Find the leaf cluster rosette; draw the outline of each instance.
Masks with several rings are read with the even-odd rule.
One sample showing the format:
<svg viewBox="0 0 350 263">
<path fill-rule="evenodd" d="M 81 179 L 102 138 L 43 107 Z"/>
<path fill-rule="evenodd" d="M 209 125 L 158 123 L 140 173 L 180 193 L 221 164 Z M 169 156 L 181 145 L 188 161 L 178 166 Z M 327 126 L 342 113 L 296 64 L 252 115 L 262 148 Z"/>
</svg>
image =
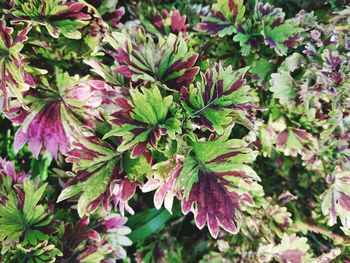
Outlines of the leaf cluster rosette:
<svg viewBox="0 0 350 263">
<path fill-rule="evenodd" d="M 167 136 L 171 139 L 175 139 L 177 134 L 181 134 L 181 124 L 180 120 L 181 116 L 173 103 L 173 98 L 171 95 L 163 98 L 158 88 L 156 86 L 148 89 L 146 88 L 142 88 L 142 93 L 135 90 L 130 90 L 131 102 L 122 98 L 116 100 L 117 105 L 123 109 L 112 114 L 112 123 L 116 125 L 105 135 L 105 139 L 111 136 L 122 136 L 123 138 L 122 144 L 118 146 L 118 150 L 122 152 L 131 148 L 131 157 L 134 158 L 142 154 L 144 154 L 148 145 L 155 147 L 162 136 Z"/>
<path fill-rule="evenodd" d="M 181 35 L 178 36 L 171 34 L 166 38 L 159 36 L 157 43 L 149 36 L 140 31 L 138 35 L 134 37 L 130 37 L 122 33 L 116 32 L 112 33 L 112 37 L 108 40 L 115 50 L 113 57 L 119 65 L 115 71 L 134 82 L 140 81 L 157 82 L 164 85 L 170 89 L 178 90 L 183 86 L 188 86 L 194 79 L 200 68 L 194 66 L 197 59 L 198 55 L 188 49 L 186 42 Z"/>
<path fill-rule="evenodd" d="M 0 159 L 0 180 L 1 184 L 0 191 L 0 222 L 1 226 L 0 235 L 0 241 L 2 245 L 1 255 L 10 251 L 9 254 L 12 254 L 13 245 L 18 245 L 16 251 L 24 250 L 30 246 L 34 246 L 41 242 L 47 242 L 48 234 L 55 233 L 55 229 L 52 225 L 53 215 L 49 210 L 47 204 L 41 204 L 47 183 L 38 188 L 34 184 L 25 173 L 16 173 L 13 163 L 9 162 L 4 159 Z M 56 254 L 60 254 L 59 250 L 54 249 Z"/>
<path fill-rule="evenodd" d="M 268 3 L 264 4 L 257 1 L 252 15 L 246 12 L 246 8 L 242 0 L 221 0 L 212 5 L 209 15 L 203 17 L 201 23 L 197 25 L 197 29 L 208 33 L 213 36 L 217 36 L 221 37 L 234 35 L 233 40 L 240 43 L 242 55 L 246 56 L 253 52 L 255 52 L 264 45 L 275 50 L 276 53 L 281 56 L 286 55 L 289 48 L 297 48 L 296 42 L 299 38 L 298 34 L 300 30 L 294 22 L 289 19 L 285 20 L 285 14 L 281 8 L 276 8 Z"/>
<path fill-rule="evenodd" d="M 16 18 L 12 21 L 17 23 L 24 22 L 35 25 L 44 26 L 50 35 L 55 38 L 58 38 L 60 34 L 68 38 L 74 39 L 78 39 L 82 37 L 80 30 L 89 24 L 89 20 L 92 19 L 92 14 L 88 5 L 81 2 L 68 1 L 64 0 L 42 1 L 37 0 L 29 1 L 15 0 L 10 2 L 10 10 L 4 10 L 10 13 Z"/>
</svg>

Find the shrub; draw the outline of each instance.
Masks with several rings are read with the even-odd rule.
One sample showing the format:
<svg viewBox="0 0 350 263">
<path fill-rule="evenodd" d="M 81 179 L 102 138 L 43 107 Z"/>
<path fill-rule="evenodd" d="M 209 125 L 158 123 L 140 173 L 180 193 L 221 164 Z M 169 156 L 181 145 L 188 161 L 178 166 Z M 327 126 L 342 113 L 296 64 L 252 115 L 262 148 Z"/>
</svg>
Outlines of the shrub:
<svg viewBox="0 0 350 263">
<path fill-rule="evenodd" d="M 350 9 L 341 1 L 308 4 L 301 1 L 269 2 L 243 0 L 191 1 L 128 1 L 18 0 L 0 1 L 0 108 L 1 112 L 0 205 L 0 261 L 9 262 L 153 262 L 350 262 L 350 127 Z"/>
</svg>

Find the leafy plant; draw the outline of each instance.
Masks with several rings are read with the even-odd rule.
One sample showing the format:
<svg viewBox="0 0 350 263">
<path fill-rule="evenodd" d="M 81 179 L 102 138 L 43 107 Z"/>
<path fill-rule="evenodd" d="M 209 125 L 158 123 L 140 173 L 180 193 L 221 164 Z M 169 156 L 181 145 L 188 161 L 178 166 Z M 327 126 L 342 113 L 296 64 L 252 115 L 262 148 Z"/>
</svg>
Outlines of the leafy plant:
<svg viewBox="0 0 350 263">
<path fill-rule="evenodd" d="M 296 42 L 299 38 L 297 34 L 300 29 L 290 20 L 284 20 L 285 15 L 280 8 L 275 8 L 268 3 L 264 4 L 260 2 L 256 2 L 255 8 L 252 17 L 245 17 L 245 7 L 242 0 L 222 0 L 212 6 L 209 16 L 204 16 L 202 22 L 197 27 L 198 30 L 207 32 L 214 36 L 223 37 L 227 35 L 234 35 L 233 40 L 240 43 L 242 55 L 246 56 L 255 50 L 259 49 L 260 45 L 264 44 L 274 49 L 278 55 L 286 55 L 288 48 L 296 48 Z"/>
<path fill-rule="evenodd" d="M 291 263 L 350 262 L 350 217 L 350 135 L 350 58 L 350 12 L 344 1 L 285 1 L 225 0 L 127 1 L 105 0 L 0 0 L 0 262 L 112 263 L 118 260 L 129 262 L 285 262 Z"/>
<path fill-rule="evenodd" d="M 44 1 L 32 0 L 28 2 L 20 0 L 10 1 L 10 9 L 7 11 L 12 13 L 15 17 L 14 22 L 22 22 L 24 21 L 36 25 L 43 25 L 51 36 L 58 39 L 59 33 L 68 38 L 77 39 L 81 38 L 81 34 L 78 30 L 89 24 L 90 15 L 85 9 L 89 6 L 81 2 L 63 1 L 59 0 L 49 1 Z"/>
<path fill-rule="evenodd" d="M 16 188 L 15 185 L 16 182 L 12 181 L 10 175 L 0 178 L 2 179 L 0 215 L 0 223 L 2 226 L 0 233 L 0 240 L 5 244 L 9 244 L 11 245 L 4 245 L 1 252 L 5 252 L 12 247 L 11 246 L 12 241 L 16 241 L 23 240 L 23 244 L 35 245 L 39 241 L 45 241 L 48 237 L 44 232 L 48 232 L 50 223 L 52 221 L 52 217 L 47 210 L 47 206 L 39 204 L 42 197 L 47 186 L 47 184 L 42 185 L 39 189 L 35 189 L 34 183 L 27 179 L 24 180 L 22 185 L 17 184 Z"/>
</svg>

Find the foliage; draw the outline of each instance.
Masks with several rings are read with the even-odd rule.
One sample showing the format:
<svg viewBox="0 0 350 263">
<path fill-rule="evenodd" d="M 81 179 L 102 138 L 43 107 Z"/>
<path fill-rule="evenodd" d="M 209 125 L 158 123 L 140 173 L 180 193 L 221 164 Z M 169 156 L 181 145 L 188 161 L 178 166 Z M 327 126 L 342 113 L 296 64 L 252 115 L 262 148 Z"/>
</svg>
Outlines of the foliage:
<svg viewBox="0 0 350 263">
<path fill-rule="evenodd" d="M 350 261 L 350 58 L 350 11 L 343 1 L 215 0 L 139 1 L 95 0 L 0 0 L 0 262 L 86 262 L 90 263 L 135 262 L 274 262 L 306 263 Z"/>
</svg>

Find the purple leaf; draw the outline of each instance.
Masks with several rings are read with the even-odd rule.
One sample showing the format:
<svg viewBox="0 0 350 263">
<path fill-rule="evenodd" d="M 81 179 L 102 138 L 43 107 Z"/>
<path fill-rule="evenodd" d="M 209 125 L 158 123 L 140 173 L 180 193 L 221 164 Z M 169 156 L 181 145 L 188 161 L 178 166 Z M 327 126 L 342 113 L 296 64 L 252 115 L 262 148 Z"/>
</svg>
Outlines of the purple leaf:
<svg viewBox="0 0 350 263">
<path fill-rule="evenodd" d="M 81 82 L 74 80 L 67 74 L 57 73 L 57 78 L 64 78 L 73 80 L 66 86 L 61 86 L 58 92 L 44 92 L 45 89 L 31 90 L 25 94 L 26 100 L 30 102 L 27 112 L 20 108 L 12 108 L 6 113 L 8 118 L 17 124 L 22 125 L 15 134 L 14 147 L 16 152 L 20 150 L 27 141 L 29 144 L 29 148 L 37 158 L 42 149 L 46 149 L 55 159 L 59 153 L 67 153 L 69 145 L 74 141 L 75 135 L 80 132 L 78 127 L 84 125 L 92 127 L 95 125 L 93 121 L 99 119 L 99 113 L 97 109 L 101 106 L 105 96 L 107 96 L 107 86 L 104 82 L 94 80 Z"/>
<path fill-rule="evenodd" d="M 220 227 L 231 233 L 237 233 L 242 217 L 242 210 L 244 206 L 250 206 L 254 204 L 248 189 L 253 188 L 254 180 L 260 180 L 256 174 L 250 167 L 244 164 L 254 160 L 256 153 L 247 148 L 245 142 L 238 140 L 231 140 L 225 141 L 221 136 L 217 140 L 205 142 L 192 142 L 192 152 L 183 160 L 183 167 L 179 176 L 176 181 L 177 189 L 183 190 L 182 210 L 185 215 L 192 210 L 197 227 L 202 229 L 206 223 L 210 232 L 213 237 L 217 238 Z"/>
</svg>

